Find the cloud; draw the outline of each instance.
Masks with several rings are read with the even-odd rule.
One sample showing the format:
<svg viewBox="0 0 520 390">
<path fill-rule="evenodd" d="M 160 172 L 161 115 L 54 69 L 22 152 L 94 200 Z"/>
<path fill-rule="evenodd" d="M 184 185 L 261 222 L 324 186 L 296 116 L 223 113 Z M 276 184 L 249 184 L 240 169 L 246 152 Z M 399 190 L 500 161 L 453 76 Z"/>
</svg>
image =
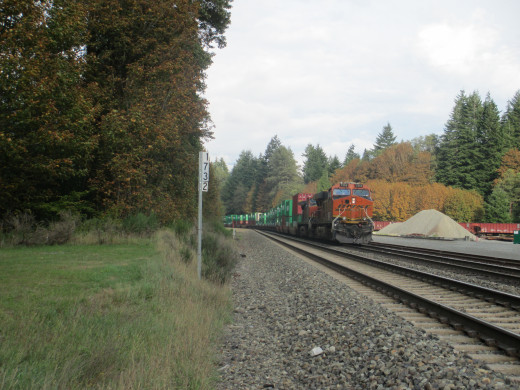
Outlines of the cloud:
<svg viewBox="0 0 520 390">
<path fill-rule="evenodd" d="M 216 157 L 224 156 L 228 165 L 233 165 L 241 150 L 250 150 L 256 155 L 263 153 L 271 137 L 277 134 L 284 145 L 291 148 L 296 156 L 300 156 L 308 143 L 320 144 L 329 156 L 336 154 L 342 160 L 350 144 L 354 143 L 358 154 L 371 147 L 378 133 L 390 121 L 398 140 L 409 140 L 417 136 L 442 132 L 453 106 L 453 100 L 462 88 L 470 92 L 478 90 L 483 96 L 489 91 L 500 109 L 505 109 L 505 104 L 520 87 L 520 37 L 516 17 L 520 12 L 520 3 L 504 0 L 491 4 L 483 0 L 440 0 L 380 2 L 365 0 L 325 0 L 321 2 L 306 0 L 242 0 L 233 3 L 232 23 L 227 33 L 228 47 L 217 52 L 207 78 L 209 107 L 215 126 L 215 139 L 206 145 L 211 154 Z"/>
</svg>

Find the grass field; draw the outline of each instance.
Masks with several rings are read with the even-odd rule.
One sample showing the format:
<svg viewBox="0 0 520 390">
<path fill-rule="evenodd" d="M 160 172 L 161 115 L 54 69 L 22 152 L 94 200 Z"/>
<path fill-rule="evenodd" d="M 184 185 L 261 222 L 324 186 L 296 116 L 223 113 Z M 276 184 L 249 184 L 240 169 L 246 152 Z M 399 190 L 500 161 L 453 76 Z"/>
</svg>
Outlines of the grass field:
<svg viewBox="0 0 520 390">
<path fill-rule="evenodd" d="M 117 389 L 147 388 L 168 389 L 211 389 L 216 381 L 215 360 L 215 342 L 224 323 L 230 318 L 230 294 L 227 286 L 197 280 L 195 261 L 186 260 L 186 247 L 173 233 L 162 231 L 152 239 L 137 239 L 130 243 L 105 245 L 70 245 L 42 247 L 0 249 L 0 389 L 106 388 Z"/>
</svg>

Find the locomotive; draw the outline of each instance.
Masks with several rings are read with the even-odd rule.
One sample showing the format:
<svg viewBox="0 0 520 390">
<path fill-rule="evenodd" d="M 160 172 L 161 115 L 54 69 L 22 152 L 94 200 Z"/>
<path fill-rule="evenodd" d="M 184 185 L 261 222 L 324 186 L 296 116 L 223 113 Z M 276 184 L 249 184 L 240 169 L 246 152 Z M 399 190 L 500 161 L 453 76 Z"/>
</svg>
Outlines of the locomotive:
<svg viewBox="0 0 520 390">
<path fill-rule="evenodd" d="M 374 224 L 372 220 L 373 208 L 373 202 L 369 188 L 362 184 L 349 182 L 341 182 L 324 191 L 313 194 L 297 193 L 290 199 L 284 200 L 276 207 L 263 213 L 257 213 L 245 215 L 231 215 L 225 216 L 225 226 L 246 227 L 253 226 L 260 229 L 275 230 L 281 232 L 303 237 L 324 239 L 341 243 L 356 244 L 368 244 L 372 239 L 372 233 L 374 229 Z"/>
</svg>

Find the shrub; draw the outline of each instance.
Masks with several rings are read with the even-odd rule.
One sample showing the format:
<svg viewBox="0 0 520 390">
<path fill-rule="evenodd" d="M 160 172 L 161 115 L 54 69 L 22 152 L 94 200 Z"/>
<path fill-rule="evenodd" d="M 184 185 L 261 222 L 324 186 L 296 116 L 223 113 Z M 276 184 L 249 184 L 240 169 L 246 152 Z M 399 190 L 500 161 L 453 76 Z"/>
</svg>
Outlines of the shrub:
<svg viewBox="0 0 520 390">
<path fill-rule="evenodd" d="M 159 222 L 156 214 L 152 213 L 150 215 L 146 215 L 142 213 L 137 213 L 139 214 L 129 216 L 124 219 L 122 223 L 123 228 L 127 233 L 142 234 L 148 235 L 158 229 L 159 226 Z"/>
<path fill-rule="evenodd" d="M 207 229 L 203 230 L 202 249 L 202 257 L 203 262 L 202 267 L 202 273 L 205 278 L 220 283 L 225 283 L 229 278 L 234 267 L 238 260 L 238 254 L 231 240 L 219 233 Z"/>
</svg>

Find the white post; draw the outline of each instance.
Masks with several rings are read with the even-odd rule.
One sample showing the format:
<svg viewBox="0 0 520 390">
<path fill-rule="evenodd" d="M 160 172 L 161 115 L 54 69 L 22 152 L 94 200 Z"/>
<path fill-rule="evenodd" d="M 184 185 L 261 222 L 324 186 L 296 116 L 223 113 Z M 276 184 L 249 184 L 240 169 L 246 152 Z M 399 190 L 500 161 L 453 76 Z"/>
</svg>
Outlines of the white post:
<svg viewBox="0 0 520 390">
<path fill-rule="evenodd" d="M 202 242 L 202 192 L 208 192 L 209 176 L 209 154 L 206 152 L 199 152 L 199 168 L 198 191 L 198 235 L 197 258 L 197 269 L 199 281 L 201 279 L 202 259 L 202 248 L 201 250 Z"/>
<path fill-rule="evenodd" d="M 197 269 L 199 281 L 201 278 L 202 253 L 201 247 L 202 235 L 202 151 L 199 154 L 199 169 L 198 192 L 198 235 L 197 258 Z"/>
</svg>

